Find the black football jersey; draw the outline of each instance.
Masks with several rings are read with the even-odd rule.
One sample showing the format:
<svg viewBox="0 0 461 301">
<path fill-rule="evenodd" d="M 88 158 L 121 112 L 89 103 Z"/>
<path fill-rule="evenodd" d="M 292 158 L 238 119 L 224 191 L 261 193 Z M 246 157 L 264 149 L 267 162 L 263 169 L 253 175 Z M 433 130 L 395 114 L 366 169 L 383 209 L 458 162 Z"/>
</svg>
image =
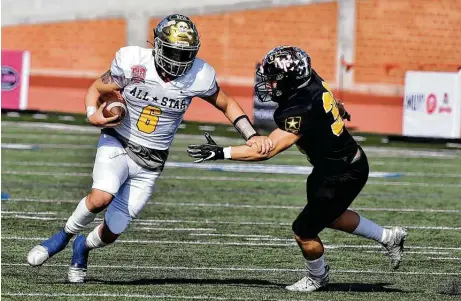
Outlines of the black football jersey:
<svg viewBox="0 0 461 301">
<path fill-rule="evenodd" d="M 346 128 L 340 114 L 332 93 L 323 79 L 314 71 L 310 83 L 305 87 L 299 89 L 295 95 L 288 99 L 283 99 L 278 102 L 279 106 L 274 113 L 274 120 L 279 128 L 285 131 L 301 135 L 301 137 L 296 144 L 299 150 L 303 153 L 307 155 L 309 160 L 314 167 L 321 166 L 332 168 L 339 167 L 346 163 L 350 162 L 357 152 L 358 146 L 353 138 Z"/>
</svg>

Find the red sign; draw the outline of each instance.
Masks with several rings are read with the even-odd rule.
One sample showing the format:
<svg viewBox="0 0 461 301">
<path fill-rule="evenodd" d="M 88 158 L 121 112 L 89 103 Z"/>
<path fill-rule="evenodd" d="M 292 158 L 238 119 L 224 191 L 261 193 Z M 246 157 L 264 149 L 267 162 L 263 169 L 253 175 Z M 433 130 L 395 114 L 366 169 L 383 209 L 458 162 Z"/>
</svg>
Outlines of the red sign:
<svg viewBox="0 0 461 301">
<path fill-rule="evenodd" d="M 1 59 L 1 98 L 2 96 L 1 108 L 6 109 L 23 110 L 27 109 L 30 65 L 30 55 L 28 51 L 2 50 Z"/>
</svg>

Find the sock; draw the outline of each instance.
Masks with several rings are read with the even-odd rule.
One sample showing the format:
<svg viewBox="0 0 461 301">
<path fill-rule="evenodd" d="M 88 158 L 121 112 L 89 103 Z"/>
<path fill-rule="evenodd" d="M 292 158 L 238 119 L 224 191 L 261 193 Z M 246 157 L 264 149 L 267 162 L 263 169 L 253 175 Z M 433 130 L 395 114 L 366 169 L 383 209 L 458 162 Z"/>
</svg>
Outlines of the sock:
<svg viewBox="0 0 461 301">
<path fill-rule="evenodd" d="M 320 258 L 313 260 L 306 260 L 306 265 L 310 276 L 319 277 L 323 276 L 325 273 L 325 263 L 324 256 L 323 254 Z"/>
<path fill-rule="evenodd" d="M 85 202 L 86 198 L 85 196 L 79 203 L 72 215 L 68 219 L 64 228 L 64 231 L 69 234 L 77 234 L 82 231 L 85 227 L 95 219 L 96 214 L 91 212 L 87 209 Z"/>
<path fill-rule="evenodd" d="M 86 245 L 89 250 L 106 246 L 107 244 L 102 241 L 99 235 L 99 230 L 103 225 L 101 224 L 94 228 L 94 229 L 87 237 L 86 241 Z"/>
<path fill-rule="evenodd" d="M 386 242 L 388 237 L 387 232 L 390 230 L 387 230 L 373 222 L 364 217 L 360 216 L 360 221 L 357 227 L 352 233 L 353 234 L 366 238 L 374 240 L 381 243 L 385 243 Z"/>
</svg>

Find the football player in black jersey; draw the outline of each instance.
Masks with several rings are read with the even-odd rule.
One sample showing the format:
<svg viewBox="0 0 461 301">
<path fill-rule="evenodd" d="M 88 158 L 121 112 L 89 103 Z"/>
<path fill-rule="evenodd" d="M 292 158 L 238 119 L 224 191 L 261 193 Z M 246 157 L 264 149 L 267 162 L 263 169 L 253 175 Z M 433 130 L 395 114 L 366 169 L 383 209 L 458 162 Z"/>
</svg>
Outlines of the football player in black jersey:
<svg viewBox="0 0 461 301">
<path fill-rule="evenodd" d="M 399 227 L 386 229 L 363 217 L 348 208 L 367 182 L 369 171 L 369 167 L 366 155 L 345 127 L 343 119 L 350 119 L 350 115 L 345 110 L 343 104 L 336 99 L 326 83 L 311 67 L 311 60 L 307 53 L 298 47 L 290 46 L 280 46 L 271 50 L 264 58 L 258 73 L 262 80 L 255 85 L 255 91 L 260 101 L 274 101 L 279 105 L 274 114 L 274 119 L 278 127 L 269 136 L 274 146 L 271 152 L 263 155 L 257 152 L 255 147 L 244 146 L 218 147 L 207 133 L 207 144 L 188 146 L 188 153 L 198 163 L 207 160 L 227 159 L 243 161 L 257 161 L 266 160 L 294 145 L 303 153 L 307 155 L 308 159 L 314 167 L 307 180 L 307 204 L 292 225 L 296 240 L 306 260 L 308 274 L 295 284 L 285 287 L 289 290 L 310 292 L 326 286 L 329 280 L 329 269 L 324 260 L 324 247 L 318 235 L 325 227 L 347 232 L 377 241 L 387 249 L 394 269 L 398 268 L 401 260 L 404 242 L 407 236 L 407 230 Z"/>
</svg>

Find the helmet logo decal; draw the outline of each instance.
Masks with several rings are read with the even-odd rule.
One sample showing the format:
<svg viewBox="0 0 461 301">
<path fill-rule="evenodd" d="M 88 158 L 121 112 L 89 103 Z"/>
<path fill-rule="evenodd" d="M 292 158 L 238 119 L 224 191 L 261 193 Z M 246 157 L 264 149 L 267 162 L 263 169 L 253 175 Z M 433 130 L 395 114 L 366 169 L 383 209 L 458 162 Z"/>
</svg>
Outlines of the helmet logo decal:
<svg viewBox="0 0 461 301">
<path fill-rule="evenodd" d="M 285 56 L 287 57 L 282 58 L 278 57 L 275 58 L 275 62 L 276 66 L 280 69 L 283 69 L 285 72 L 289 70 L 292 71 L 299 62 L 299 60 L 293 60 L 290 54 L 289 54 Z"/>
</svg>

